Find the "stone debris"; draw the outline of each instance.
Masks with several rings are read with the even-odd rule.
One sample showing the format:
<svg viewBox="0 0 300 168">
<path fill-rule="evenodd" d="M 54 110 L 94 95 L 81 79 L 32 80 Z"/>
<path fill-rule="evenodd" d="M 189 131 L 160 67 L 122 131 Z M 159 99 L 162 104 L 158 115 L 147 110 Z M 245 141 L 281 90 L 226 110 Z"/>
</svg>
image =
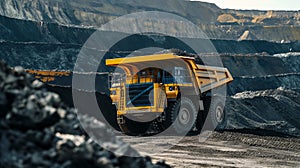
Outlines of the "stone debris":
<svg viewBox="0 0 300 168">
<path fill-rule="evenodd" d="M 76 167 L 98 167 L 107 168 L 118 167 L 122 168 L 135 167 L 159 168 L 170 167 L 163 162 L 152 163 L 151 158 L 147 157 L 142 157 L 133 149 L 127 144 L 116 138 L 106 127 L 103 123 L 96 120 L 95 118 L 87 116 L 79 116 L 84 123 L 92 129 L 99 129 L 101 133 L 95 135 L 109 149 L 113 148 L 117 150 L 120 155 L 116 156 L 113 152 L 106 150 L 90 138 L 81 127 L 77 115 L 76 110 L 65 105 L 58 94 L 52 93 L 47 91 L 41 82 L 34 79 L 24 71 L 22 67 L 17 67 L 13 70 L 4 63 L 0 61 L 0 137 L 1 141 L 0 146 L 0 167 L 49 167 L 53 168 Z M 121 156 L 125 154 L 128 156 L 139 156 L 137 157 L 131 157 Z"/>
</svg>

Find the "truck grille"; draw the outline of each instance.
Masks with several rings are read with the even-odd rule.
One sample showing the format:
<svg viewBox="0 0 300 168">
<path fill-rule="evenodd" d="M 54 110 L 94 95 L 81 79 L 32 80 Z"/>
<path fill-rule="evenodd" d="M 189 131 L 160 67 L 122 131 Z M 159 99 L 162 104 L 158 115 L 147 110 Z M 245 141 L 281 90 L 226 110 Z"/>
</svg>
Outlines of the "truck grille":
<svg viewBox="0 0 300 168">
<path fill-rule="evenodd" d="M 131 84 L 127 86 L 128 88 L 128 93 L 126 99 L 127 108 L 128 107 L 133 107 L 148 106 L 152 106 L 154 101 L 153 88 L 153 83 L 145 83 L 141 84 Z"/>
</svg>

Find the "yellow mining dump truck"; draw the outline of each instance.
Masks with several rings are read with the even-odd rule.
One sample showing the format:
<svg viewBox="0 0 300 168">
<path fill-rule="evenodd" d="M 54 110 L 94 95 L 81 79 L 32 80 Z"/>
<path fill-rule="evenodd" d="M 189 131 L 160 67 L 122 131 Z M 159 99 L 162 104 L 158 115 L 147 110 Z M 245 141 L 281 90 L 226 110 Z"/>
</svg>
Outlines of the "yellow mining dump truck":
<svg viewBox="0 0 300 168">
<path fill-rule="evenodd" d="M 161 132 L 167 130 L 180 134 L 188 133 L 195 126 L 200 131 L 204 121 L 208 117 L 212 124 L 221 124 L 224 120 L 224 102 L 217 98 L 209 102 L 211 96 L 210 91 L 215 88 L 225 85 L 233 80 L 232 76 L 226 68 L 200 65 L 196 64 L 194 57 L 179 56 L 172 53 L 167 54 L 162 54 L 122 58 L 110 59 L 106 59 L 106 65 L 110 67 L 117 67 L 120 69 L 119 73 L 100 73 L 108 76 L 110 94 L 109 96 L 116 107 L 117 111 L 111 110 L 101 110 L 106 119 L 113 120 L 107 122 L 117 129 L 121 129 L 125 134 L 136 135 L 144 134 L 150 127 L 155 129 L 156 132 Z M 50 85 L 71 86 L 72 76 L 73 72 L 32 70 L 27 71 L 32 74 L 38 79 Z M 89 75 L 89 73 L 85 74 L 81 75 Z"/>
<path fill-rule="evenodd" d="M 221 124 L 224 120 L 224 102 L 215 99 L 209 107 L 204 107 L 203 102 L 208 92 L 213 89 L 229 83 L 234 79 L 226 68 L 200 65 L 196 64 L 194 57 L 179 56 L 171 53 L 169 54 L 161 54 L 144 56 L 110 59 L 106 59 L 106 65 L 121 68 L 125 73 L 115 73 L 111 75 L 110 82 L 110 96 L 117 109 L 117 121 L 122 131 L 127 134 L 135 135 L 145 133 L 152 124 L 157 131 L 172 130 L 179 134 L 188 132 L 196 125 L 199 130 L 203 123 L 203 119 L 209 113 L 210 120 L 216 124 Z"/>
</svg>

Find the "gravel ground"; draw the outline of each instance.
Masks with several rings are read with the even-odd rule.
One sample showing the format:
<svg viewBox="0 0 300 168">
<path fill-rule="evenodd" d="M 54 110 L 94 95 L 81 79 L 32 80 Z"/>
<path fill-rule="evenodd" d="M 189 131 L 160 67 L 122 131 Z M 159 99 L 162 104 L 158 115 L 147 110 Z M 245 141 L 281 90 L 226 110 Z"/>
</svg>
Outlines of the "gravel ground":
<svg viewBox="0 0 300 168">
<path fill-rule="evenodd" d="M 154 155 L 151 157 L 155 160 L 165 159 L 164 160 L 173 167 L 187 167 L 185 168 L 196 167 L 252 167 L 300 167 L 300 139 L 298 138 L 285 137 L 267 136 L 262 136 L 251 134 L 228 132 L 218 133 L 220 132 L 214 132 L 208 140 L 204 142 L 199 143 L 199 136 L 188 136 L 182 139 L 180 143 L 176 144 L 169 150 L 159 154 Z"/>
</svg>

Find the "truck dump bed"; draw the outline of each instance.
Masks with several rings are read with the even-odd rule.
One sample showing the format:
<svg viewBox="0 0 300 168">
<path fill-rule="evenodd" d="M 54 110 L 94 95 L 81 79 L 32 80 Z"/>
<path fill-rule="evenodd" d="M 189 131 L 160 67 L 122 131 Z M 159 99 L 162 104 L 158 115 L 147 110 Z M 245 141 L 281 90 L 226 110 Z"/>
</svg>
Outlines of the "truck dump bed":
<svg viewBox="0 0 300 168">
<path fill-rule="evenodd" d="M 195 69 L 195 75 L 198 81 L 198 84 L 202 93 L 225 84 L 231 82 L 233 79 L 227 68 L 223 68 L 210 66 L 197 65 L 197 67 L 199 68 Z"/>
<path fill-rule="evenodd" d="M 233 78 L 227 68 L 210 66 L 200 65 L 196 64 L 194 57 L 179 56 L 172 53 L 166 54 L 160 54 L 144 56 L 130 57 L 124 58 L 110 59 L 106 60 L 106 65 L 111 66 L 127 67 L 132 75 L 136 70 L 141 69 L 140 67 L 141 63 L 145 64 L 149 66 L 158 67 L 165 67 L 173 63 L 177 60 L 183 60 L 194 74 L 195 78 L 196 78 L 197 84 L 201 92 L 202 93 L 206 92 L 212 89 L 233 81 Z"/>
</svg>

